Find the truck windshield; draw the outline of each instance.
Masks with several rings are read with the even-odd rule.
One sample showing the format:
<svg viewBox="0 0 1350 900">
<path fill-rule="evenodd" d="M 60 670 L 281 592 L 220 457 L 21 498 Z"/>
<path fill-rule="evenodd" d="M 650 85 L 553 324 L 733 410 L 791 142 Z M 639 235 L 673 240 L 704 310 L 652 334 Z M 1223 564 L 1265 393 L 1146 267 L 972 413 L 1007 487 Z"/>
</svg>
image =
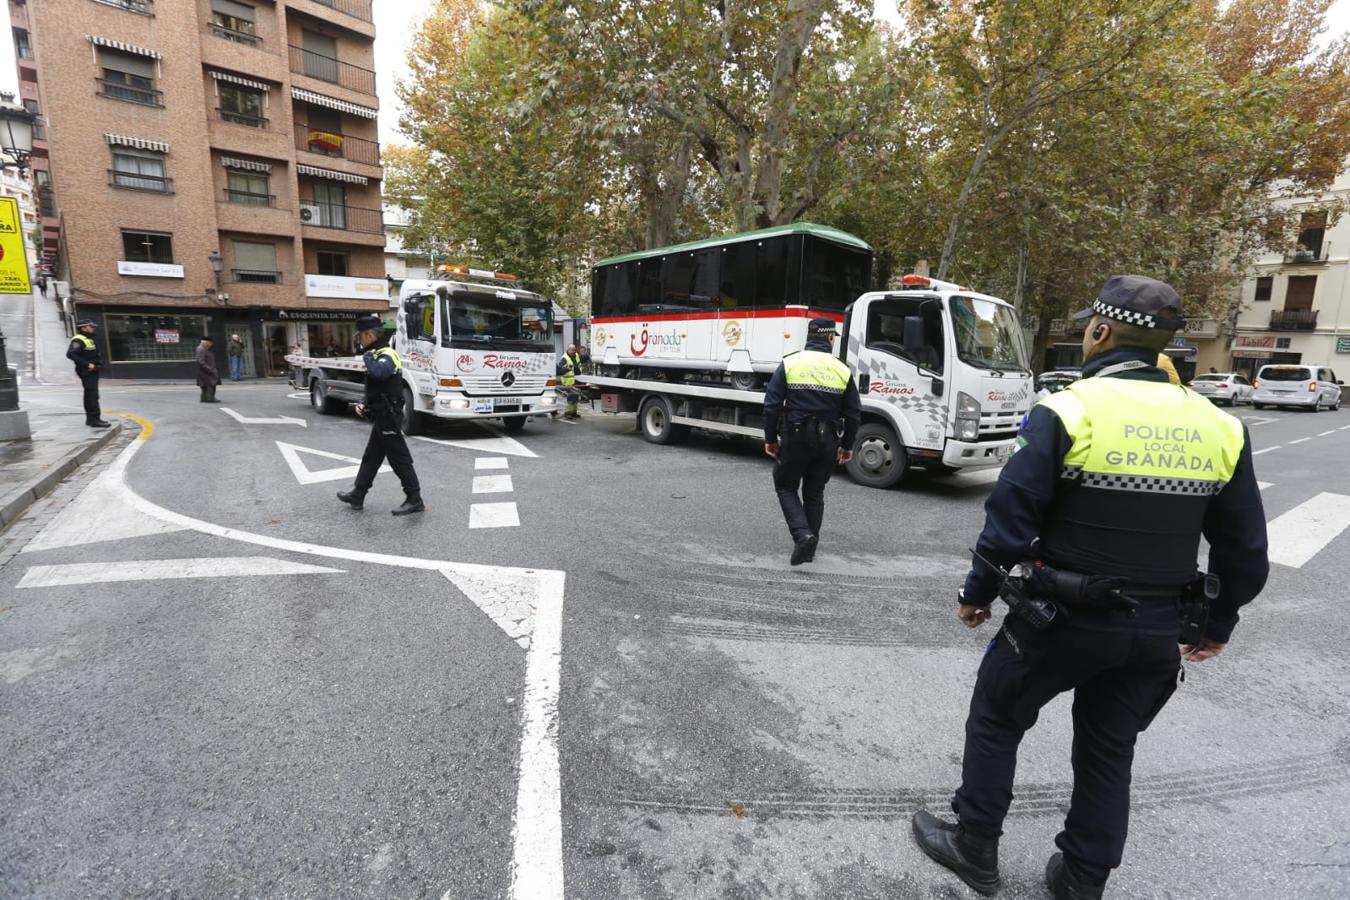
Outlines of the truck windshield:
<svg viewBox="0 0 1350 900">
<path fill-rule="evenodd" d="M 552 349 L 552 314 L 547 302 L 539 297 L 510 299 L 465 291 L 458 291 L 442 298 L 441 320 L 443 344 L 456 348 L 507 347 L 525 350 Z"/>
<path fill-rule="evenodd" d="M 950 303 L 957 354 L 962 361 L 980 368 L 992 370 L 1009 369 L 1030 374 L 1027 351 L 1020 326 L 1013 308 L 984 299 L 958 296 L 951 299 Z"/>
</svg>

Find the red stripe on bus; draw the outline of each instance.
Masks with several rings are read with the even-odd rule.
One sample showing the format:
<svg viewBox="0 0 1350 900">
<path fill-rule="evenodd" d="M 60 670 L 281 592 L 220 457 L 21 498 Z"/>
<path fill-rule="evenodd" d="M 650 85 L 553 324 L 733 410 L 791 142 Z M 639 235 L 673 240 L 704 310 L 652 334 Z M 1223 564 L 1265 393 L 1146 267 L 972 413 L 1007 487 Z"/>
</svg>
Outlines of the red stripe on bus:
<svg viewBox="0 0 1350 900">
<path fill-rule="evenodd" d="M 826 317 L 836 322 L 842 322 L 844 318 L 843 314 L 829 311 L 811 310 L 805 307 L 789 307 L 785 308 L 705 312 L 693 311 L 685 313 L 657 314 L 642 316 L 593 316 L 590 321 L 594 324 L 627 323 L 647 323 L 651 322 L 759 318 L 803 318 Z"/>
</svg>

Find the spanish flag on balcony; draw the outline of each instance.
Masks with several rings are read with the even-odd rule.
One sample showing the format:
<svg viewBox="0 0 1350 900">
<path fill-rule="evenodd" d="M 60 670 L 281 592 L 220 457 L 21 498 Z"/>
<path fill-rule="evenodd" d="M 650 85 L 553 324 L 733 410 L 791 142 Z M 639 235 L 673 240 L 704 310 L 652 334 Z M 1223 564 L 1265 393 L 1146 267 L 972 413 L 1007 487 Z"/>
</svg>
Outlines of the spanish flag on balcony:
<svg viewBox="0 0 1350 900">
<path fill-rule="evenodd" d="M 343 135 L 312 129 L 308 129 L 308 143 L 310 148 L 334 155 L 341 155 L 343 144 Z"/>
</svg>

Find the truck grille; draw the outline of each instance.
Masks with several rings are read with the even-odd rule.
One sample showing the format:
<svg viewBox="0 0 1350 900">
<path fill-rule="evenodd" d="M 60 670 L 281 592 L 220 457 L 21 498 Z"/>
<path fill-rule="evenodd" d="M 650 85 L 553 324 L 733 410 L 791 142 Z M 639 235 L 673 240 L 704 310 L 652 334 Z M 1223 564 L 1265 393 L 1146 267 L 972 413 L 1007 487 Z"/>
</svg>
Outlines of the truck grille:
<svg viewBox="0 0 1350 900">
<path fill-rule="evenodd" d="M 519 374 L 511 386 L 504 386 L 501 381 L 501 376 L 497 374 L 488 375 L 461 375 L 465 393 L 470 395 L 479 394 L 511 394 L 530 395 L 539 394 L 545 389 L 549 376 L 542 374 Z"/>
<path fill-rule="evenodd" d="M 1016 411 L 983 412 L 980 419 L 978 440 L 983 441 L 1002 440 L 1016 436 L 1024 411 Z"/>
</svg>

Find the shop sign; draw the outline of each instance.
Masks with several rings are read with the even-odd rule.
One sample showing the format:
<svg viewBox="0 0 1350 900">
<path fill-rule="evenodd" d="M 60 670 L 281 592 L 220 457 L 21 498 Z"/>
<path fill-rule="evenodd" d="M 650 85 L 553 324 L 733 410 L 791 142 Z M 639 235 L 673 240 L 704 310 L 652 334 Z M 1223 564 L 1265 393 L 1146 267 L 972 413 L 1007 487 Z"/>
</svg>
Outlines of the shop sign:
<svg viewBox="0 0 1350 900">
<path fill-rule="evenodd" d="M 155 344 L 178 344 L 180 341 L 180 332 L 176 329 L 156 329 L 154 333 Z"/>
<path fill-rule="evenodd" d="M 353 299 L 388 299 L 389 286 L 387 280 L 380 278 L 364 278 L 305 274 L 305 293 L 307 297 Z"/>
<path fill-rule="evenodd" d="M 27 254 L 24 244 L 22 223 L 17 199 L 12 197 L 0 198 L 0 294 L 30 294 L 32 290 L 29 274 Z"/>
<path fill-rule="evenodd" d="M 1338 337 L 1336 343 L 1336 353 L 1350 353 L 1350 337 Z"/>
<path fill-rule="evenodd" d="M 282 321 L 352 321 L 365 314 L 352 311 L 294 310 L 279 309 L 273 311 L 271 318 Z"/>
<path fill-rule="evenodd" d="M 1235 349 L 1231 354 L 1234 359 L 1268 359 L 1273 357 L 1273 352 L 1268 350 L 1249 350 Z"/>
<path fill-rule="evenodd" d="M 184 278 L 184 269 L 183 265 L 119 260 L 117 264 L 118 275 L 130 275 L 146 277 Z"/>
<path fill-rule="evenodd" d="M 1271 335 L 1238 335 L 1235 339 L 1235 346 L 1253 348 L 1275 348 L 1276 344 L 1275 336 Z"/>
</svg>

